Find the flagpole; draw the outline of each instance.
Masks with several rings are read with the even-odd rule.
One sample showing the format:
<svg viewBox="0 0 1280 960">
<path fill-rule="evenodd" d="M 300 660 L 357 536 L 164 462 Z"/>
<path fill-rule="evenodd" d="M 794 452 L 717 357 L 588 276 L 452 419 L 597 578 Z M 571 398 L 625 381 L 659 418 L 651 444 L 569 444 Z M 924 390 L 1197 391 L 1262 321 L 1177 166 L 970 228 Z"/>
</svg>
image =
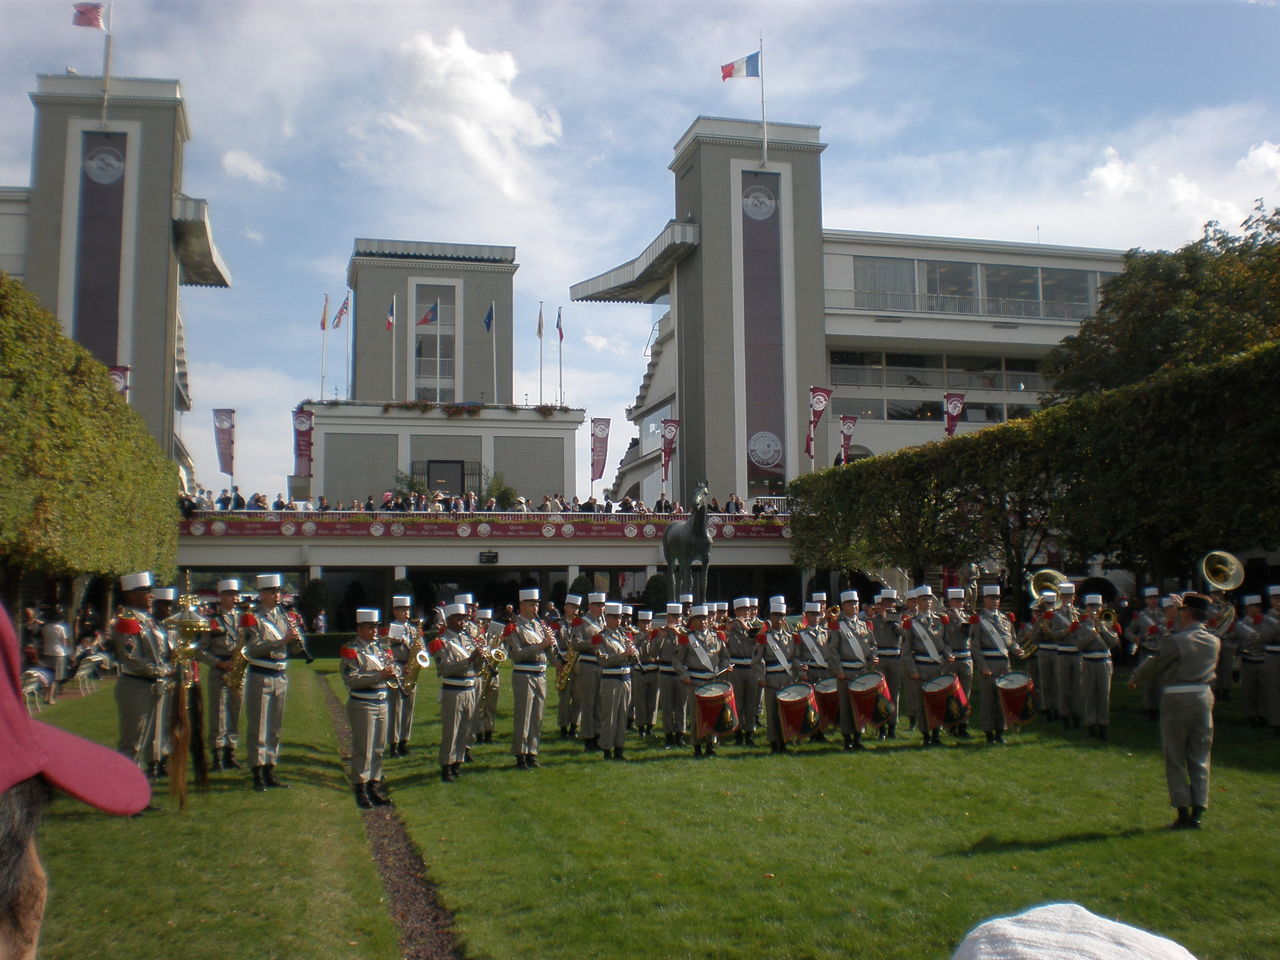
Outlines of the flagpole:
<svg viewBox="0 0 1280 960">
<path fill-rule="evenodd" d="M 396 382 L 395 343 L 395 325 L 396 315 L 397 295 L 393 292 L 393 300 L 391 310 L 391 335 L 390 339 L 391 347 L 391 388 L 391 399 L 393 402 L 397 399 L 396 392 Z"/>
<path fill-rule="evenodd" d="M 564 406 L 563 379 L 563 338 L 561 308 L 558 308 L 557 324 L 558 344 L 559 379 L 558 386 L 559 404 Z"/>
<path fill-rule="evenodd" d="M 101 125 L 105 128 L 107 121 L 107 114 L 109 94 L 109 81 L 111 68 L 113 3 L 109 2 L 105 5 L 107 14 L 104 47 L 103 84 L 103 97 L 102 102 Z"/>
<path fill-rule="evenodd" d="M 540 300 L 538 337 L 539 341 L 539 405 L 543 405 L 543 342 L 542 319 L 543 315 L 542 311 L 544 303 Z"/>
<path fill-rule="evenodd" d="M 344 379 L 344 399 L 350 399 L 350 351 L 351 335 L 349 331 L 344 329 L 345 358 Z M 354 312 L 349 311 L 352 319 L 349 322 L 349 326 L 354 326 Z"/>
<path fill-rule="evenodd" d="M 497 324 L 496 309 L 496 301 L 491 300 L 489 315 L 491 320 L 491 325 L 490 329 L 492 354 L 493 382 L 493 402 L 496 406 L 499 402 L 497 371 L 497 349 L 498 349 L 496 328 Z"/>
<path fill-rule="evenodd" d="M 326 292 L 322 312 L 322 359 L 320 398 L 323 402 L 326 378 L 327 366 L 328 302 L 328 296 Z"/>
<path fill-rule="evenodd" d="M 765 76 L 763 46 L 763 32 L 760 36 L 760 69 L 761 91 L 762 135 L 762 168 L 767 167 L 767 152 L 768 142 L 765 88 Z"/>
<path fill-rule="evenodd" d="M 442 366 L 441 347 L 441 329 L 442 321 L 440 300 L 437 296 L 435 304 L 436 342 L 436 358 L 437 362 L 436 379 L 436 403 L 441 402 L 441 370 Z M 458 331 L 457 317 L 455 304 L 455 345 L 457 341 Z M 455 392 L 455 403 L 459 400 Z"/>
</svg>

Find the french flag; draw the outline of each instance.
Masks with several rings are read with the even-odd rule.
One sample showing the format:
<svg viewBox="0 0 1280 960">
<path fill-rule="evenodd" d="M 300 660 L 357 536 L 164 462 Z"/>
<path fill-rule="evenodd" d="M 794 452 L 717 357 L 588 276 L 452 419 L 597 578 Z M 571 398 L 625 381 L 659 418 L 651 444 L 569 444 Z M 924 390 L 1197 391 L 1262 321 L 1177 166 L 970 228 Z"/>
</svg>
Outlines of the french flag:
<svg viewBox="0 0 1280 960">
<path fill-rule="evenodd" d="M 727 64 L 721 66 L 722 81 L 732 78 L 755 77 L 760 77 L 760 50 Z"/>
</svg>

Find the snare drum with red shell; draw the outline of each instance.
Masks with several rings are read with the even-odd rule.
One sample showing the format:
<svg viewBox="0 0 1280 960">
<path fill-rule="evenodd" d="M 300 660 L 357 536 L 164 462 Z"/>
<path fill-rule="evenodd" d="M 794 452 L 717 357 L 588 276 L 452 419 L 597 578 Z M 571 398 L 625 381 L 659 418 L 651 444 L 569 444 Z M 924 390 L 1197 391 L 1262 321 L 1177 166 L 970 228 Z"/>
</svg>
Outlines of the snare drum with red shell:
<svg viewBox="0 0 1280 960">
<path fill-rule="evenodd" d="M 953 728 L 968 721 L 970 711 L 967 697 L 957 675 L 944 674 L 924 682 L 922 688 L 927 727 L 932 730 L 942 726 Z"/>
<path fill-rule="evenodd" d="M 1038 699 L 1036 695 L 1034 682 L 1028 674 L 1020 672 L 1011 672 L 995 679 L 994 683 L 997 691 L 1006 728 L 1018 729 L 1030 723 L 1034 718 L 1038 710 Z"/>
<path fill-rule="evenodd" d="M 815 695 L 813 687 L 807 684 L 793 684 L 781 688 L 777 694 L 777 707 L 782 739 L 786 742 L 815 732 L 819 727 L 819 722 Z"/>
<path fill-rule="evenodd" d="M 824 731 L 829 727 L 838 727 L 840 719 L 840 696 L 838 682 L 834 677 L 819 681 L 814 688 L 820 728 Z"/>
<path fill-rule="evenodd" d="M 694 692 L 696 709 L 695 722 L 696 737 L 700 739 L 710 736 L 724 736 L 739 729 L 739 719 L 734 691 L 730 683 L 722 681 L 711 681 L 697 687 Z"/>
<path fill-rule="evenodd" d="M 891 697 L 887 680 L 883 674 L 876 672 L 869 672 L 858 676 L 849 681 L 849 696 L 854 711 L 856 728 L 860 731 L 869 725 L 882 726 L 895 720 L 896 710 Z"/>
</svg>

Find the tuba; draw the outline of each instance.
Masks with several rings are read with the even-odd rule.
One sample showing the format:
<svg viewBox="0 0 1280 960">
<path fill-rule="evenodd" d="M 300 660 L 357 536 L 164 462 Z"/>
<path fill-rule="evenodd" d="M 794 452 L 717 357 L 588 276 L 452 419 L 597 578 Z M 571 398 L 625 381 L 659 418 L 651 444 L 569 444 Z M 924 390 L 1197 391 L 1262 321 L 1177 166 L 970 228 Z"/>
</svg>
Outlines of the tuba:
<svg viewBox="0 0 1280 960">
<path fill-rule="evenodd" d="M 1059 571 L 1049 568 L 1045 568 L 1035 573 L 1031 578 L 1030 590 L 1036 600 L 1044 593 L 1050 591 L 1060 596 L 1060 589 L 1063 584 L 1069 581 L 1069 577 Z"/>
<path fill-rule="evenodd" d="M 1237 589 L 1244 582 L 1244 566 L 1235 556 L 1228 552 L 1215 550 L 1206 553 L 1199 563 L 1199 573 L 1210 589 L 1227 592 Z"/>
</svg>

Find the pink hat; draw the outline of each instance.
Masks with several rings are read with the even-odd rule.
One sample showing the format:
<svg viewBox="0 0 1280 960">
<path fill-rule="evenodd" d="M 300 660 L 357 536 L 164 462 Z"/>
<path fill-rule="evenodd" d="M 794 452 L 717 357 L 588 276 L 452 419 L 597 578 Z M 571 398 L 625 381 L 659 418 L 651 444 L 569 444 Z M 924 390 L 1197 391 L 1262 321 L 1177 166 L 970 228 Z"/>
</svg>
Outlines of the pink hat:
<svg viewBox="0 0 1280 960">
<path fill-rule="evenodd" d="M 50 784 L 107 813 L 122 815 L 136 814 L 146 807 L 150 798 L 150 786 L 139 768 L 123 756 L 106 747 L 34 720 L 28 714 L 21 691 L 19 644 L 7 611 L 0 605 L 0 662 L 4 668 L 0 681 L 0 793 L 38 774 Z"/>
</svg>

